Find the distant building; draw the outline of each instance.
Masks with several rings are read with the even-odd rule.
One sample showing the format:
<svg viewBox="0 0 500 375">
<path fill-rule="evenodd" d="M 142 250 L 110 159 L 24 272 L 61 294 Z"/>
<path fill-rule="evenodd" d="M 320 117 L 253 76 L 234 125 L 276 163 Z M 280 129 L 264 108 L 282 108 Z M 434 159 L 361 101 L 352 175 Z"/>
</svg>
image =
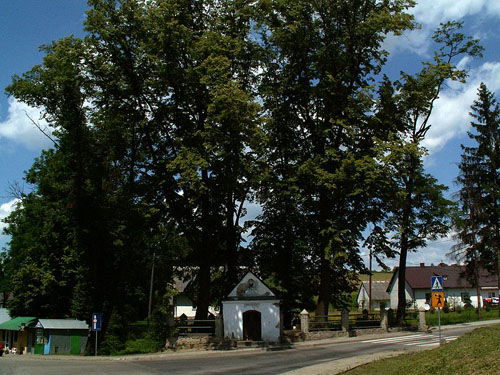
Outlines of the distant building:
<svg viewBox="0 0 500 375">
<path fill-rule="evenodd" d="M 89 327 L 85 321 L 66 319 L 38 319 L 33 328 L 34 337 L 33 340 L 33 354 L 74 354 L 76 355 L 84 353 L 88 338 L 89 331 Z"/>
<path fill-rule="evenodd" d="M 0 342 L 10 350 L 15 349 L 16 354 L 83 354 L 87 343 L 89 328 L 86 322 L 82 321 L 67 319 L 38 319 L 34 317 L 18 317 L 0 324 Z"/>
<path fill-rule="evenodd" d="M 390 307 L 390 296 L 387 290 L 389 286 L 389 281 L 372 281 L 371 289 L 372 295 L 372 302 L 371 306 L 373 310 L 380 310 L 381 305 L 386 307 Z M 369 289 L 370 289 L 368 281 L 364 281 L 360 286 L 357 297 L 357 304 L 360 309 L 369 309 Z"/>
<path fill-rule="evenodd" d="M 457 264 L 449 265 L 442 263 L 436 266 L 426 266 L 423 262 L 418 266 L 414 266 L 406 267 L 406 286 L 405 290 L 407 303 L 416 308 L 419 308 L 431 303 L 431 280 L 432 276 L 442 276 L 444 285 L 444 296 L 446 301 L 450 307 L 462 307 L 469 302 L 474 308 L 478 306 L 477 294 L 476 289 L 465 277 L 465 266 L 455 265 Z M 496 275 L 490 274 L 485 270 L 481 270 L 479 283 L 481 297 L 479 303 L 484 299 L 498 296 L 498 285 Z M 387 290 L 390 296 L 390 304 L 391 308 L 396 309 L 398 305 L 398 270 L 396 267 Z"/>
<path fill-rule="evenodd" d="M 174 318 L 178 318 L 184 315 L 189 319 L 194 319 L 195 317 L 197 308 L 193 302 L 190 291 L 191 284 L 192 280 L 183 280 L 179 278 L 174 278 L 174 289 L 179 293 L 173 297 Z M 217 312 L 211 305 L 209 308 L 209 313 L 215 315 Z"/>
<path fill-rule="evenodd" d="M 33 348 L 33 332 L 28 329 L 28 327 L 32 326 L 37 319 L 34 317 L 17 317 L 0 324 L 0 341 L 6 349 L 12 350 L 14 349 L 18 354 L 31 353 Z"/>
</svg>

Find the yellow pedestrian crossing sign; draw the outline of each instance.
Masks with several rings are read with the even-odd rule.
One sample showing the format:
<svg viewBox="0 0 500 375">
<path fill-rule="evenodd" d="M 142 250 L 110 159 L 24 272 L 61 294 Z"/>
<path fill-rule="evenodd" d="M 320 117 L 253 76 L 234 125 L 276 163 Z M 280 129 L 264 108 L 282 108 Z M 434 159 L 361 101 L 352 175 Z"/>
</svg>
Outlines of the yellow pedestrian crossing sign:
<svg viewBox="0 0 500 375">
<path fill-rule="evenodd" d="M 438 292 L 443 291 L 443 280 L 442 276 L 433 276 L 431 282 L 431 288 L 432 292 Z"/>
<path fill-rule="evenodd" d="M 444 306 L 445 301 L 444 298 L 444 292 L 432 292 L 432 306 L 435 307 L 443 308 Z"/>
</svg>

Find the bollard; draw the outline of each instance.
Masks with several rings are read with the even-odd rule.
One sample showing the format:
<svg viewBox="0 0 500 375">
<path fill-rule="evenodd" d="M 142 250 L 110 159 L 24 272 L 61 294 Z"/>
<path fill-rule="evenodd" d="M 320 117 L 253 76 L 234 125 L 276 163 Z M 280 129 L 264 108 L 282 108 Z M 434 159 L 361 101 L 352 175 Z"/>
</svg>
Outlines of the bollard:
<svg viewBox="0 0 500 375">
<path fill-rule="evenodd" d="M 426 311 L 424 307 L 420 307 L 419 310 L 419 330 L 422 331 L 426 331 L 428 330 L 428 326 L 426 324 Z"/>
<path fill-rule="evenodd" d="M 384 309 L 382 309 L 381 312 L 381 328 L 386 331 L 390 330 L 389 329 L 388 312 Z"/>
<path fill-rule="evenodd" d="M 221 339 L 224 337 L 223 334 L 223 329 L 224 331 L 223 324 L 223 319 L 221 315 L 220 314 L 215 317 L 215 337 Z"/>
<path fill-rule="evenodd" d="M 344 332 L 349 332 L 350 328 L 349 327 L 349 310 L 348 310 L 344 308 L 342 311 L 341 315 L 341 319 L 342 329 Z"/>
<path fill-rule="evenodd" d="M 308 333 L 309 331 L 309 314 L 305 309 L 300 313 L 301 327 L 301 332 L 304 333 Z"/>
</svg>

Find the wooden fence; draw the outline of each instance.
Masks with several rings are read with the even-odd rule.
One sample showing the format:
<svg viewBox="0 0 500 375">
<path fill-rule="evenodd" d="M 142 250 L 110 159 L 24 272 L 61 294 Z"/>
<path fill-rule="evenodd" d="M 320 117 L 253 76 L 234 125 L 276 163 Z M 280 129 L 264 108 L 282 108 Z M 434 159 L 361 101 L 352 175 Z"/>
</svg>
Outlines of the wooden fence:
<svg viewBox="0 0 500 375">
<path fill-rule="evenodd" d="M 175 325 L 179 337 L 196 336 L 215 336 L 215 319 L 207 320 L 181 319 L 175 319 Z"/>
</svg>

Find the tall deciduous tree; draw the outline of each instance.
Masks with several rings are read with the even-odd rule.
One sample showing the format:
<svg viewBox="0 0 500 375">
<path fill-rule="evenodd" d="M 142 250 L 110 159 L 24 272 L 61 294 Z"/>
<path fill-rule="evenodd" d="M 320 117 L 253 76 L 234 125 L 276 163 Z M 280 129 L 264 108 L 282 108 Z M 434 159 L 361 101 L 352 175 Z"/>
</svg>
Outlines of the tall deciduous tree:
<svg viewBox="0 0 500 375">
<path fill-rule="evenodd" d="M 465 82 L 466 72 L 454 65 L 457 59 L 464 55 L 479 56 L 482 50 L 477 41 L 460 33 L 461 23 L 449 22 L 443 25 L 433 34 L 433 40 L 440 45 L 435 53 L 433 62 L 425 62 L 422 70 L 414 75 L 402 73 L 401 81 L 395 83 L 396 93 L 395 100 L 387 102 L 392 106 L 395 104 L 398 131 L 392 134 L 387 142 L 381 142 L 382 147 L 380 161 L 385 170 L 388 191 L 391 196 L 385 198 L 389 205 L 386 227 L 394 231 L 395 246 L 399 253 L 398 286 L 398 303 L 397 320 L 402 323 L 406 307 L 405 283 L 406 279 L 406 263 L 408 252 L 416 250 L 425 245 L 427 240 L 431 240 L 446 233 L 448 229 L 448 218 L 450 202 L 444 198 L 445 186 L 437 184 L 436 179 L 425 173 L 423 166 L 423 157 L 426 151 L 422 146 L 422 142 L 431 126 L 430 120 L 434 105 L 446 80 Z"/>
<path fill-rule="evenodd" d="M 287 267 L 296 257 L 311 260 L 317 277 L 309 276 L 317 287 L 317 316 L 326 316 L 332 296 L 349 289 L 352 272 L 365 268 L 357 250 L 362 231 L 373 212 L 370 202 L 373 196 L 373 159 L 371 153 L 372 140 L 369 134 L 369 113 L 372 103 L 369 87 L 373 75 L 379 73 L 386 56 L 381 45 L 388 33 L 398 33 L 412 26 L 411 17 L 404 11 L 414 3 L 410 1 L 277 1 L 260 2 L 262 14 L 260 25 L 262 42 L 268 54 L 264 68 L 264 79 L 261 93 L 269 119 L 265 129 L 269 140 L 268 163 L 272 172 L 265 188 L 273 194 L 262 193 L 263 214 L 256 245 L 288 259 L 282 266 Z M 299 295 L 285 275 L 282 286 L 290 296 L 289 307 L 293 302 L 292 294 Z M 265 233 L 282 233 L 283 241 L 278 244 L 270 243 Z M 306 237 L 296 238 L 299 230 L 307 233 Z"/>
<path fill-rule="evenodd" d="M 53 129 L 54 149 L 42 152 L 24 178 L 33 187 L 33 191 L 23 196 L 19 205 L 7 221 L 9 225 L 6 232 L 11 235 L 9 258 L 14 297 L 10 305 L 13 314 L 79 318 L 88 319 L 93 311 L 103 312 L 105 327 L 114 309 L 120 310 L 140 288 L 144 257 L 135 250 L 143 247 L 144 213 L 129 193 L 127 181 L 114 164 L 107 151 L 109 146 L 105 139 L 99 137 L 99 128 L 90 120 L 94 113 L 88 69 L 85 63 L 88 57 L 85 42 L 79 39 L 66 38 L 43 48 L 46 53 L 43 63 L 20 77 L 14 77 L 13 82 L 7 89 L 10 94 L 30 105 L 42 108 L 43 115 Z"/>
</svg>

